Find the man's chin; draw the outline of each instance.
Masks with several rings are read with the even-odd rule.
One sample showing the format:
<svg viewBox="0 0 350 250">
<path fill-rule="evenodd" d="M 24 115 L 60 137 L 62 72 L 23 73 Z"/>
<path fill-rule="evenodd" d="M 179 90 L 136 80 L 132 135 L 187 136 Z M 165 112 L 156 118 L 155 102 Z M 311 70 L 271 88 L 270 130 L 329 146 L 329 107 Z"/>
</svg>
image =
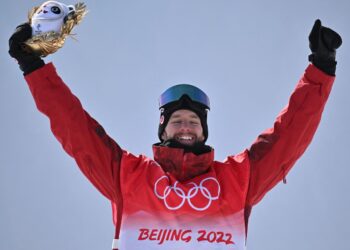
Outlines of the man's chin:
<svg viewBox="0 0 350 250">
<path fill-rule="evenodd" d="M 175 148 L 180 148 L 184 149 L 185 152 L 191 152 L 197 155 L 210 152 L 212 150 L 210 146 L 206 146 L 204 142 L 205 141 L 197 141 L 195 142 L 191 145 L 183 144 L 180 142 L 174 139 L 167 139 L 169 140 L 165 140 L 159 145 L 163 146 Z"/>
<path fill-rule="evenodd" d="M 180 140 L 173 138 L 169 139 L 168 139 L 164 141 L 165 144 L 172 145 L 176 147 L 183 148 L 193 147 L 193 146 L 197 144 L 197 141 L 194 140 L 190 141 L 186 141 Z"/>
<path fill-rule="evenodd" d="M 191 148 L 198 147 L 204 145 L 204 142 L 202 141 L 196 140 L 189 142 L 188 141 L 184 142 L 180 140 L 174 140 L 176 139 L 172 140 L 175 141 L 178 145 L 182 145 L 185 148 Z"/>
<path fill-rule="evenodd" d="M 188 141 L 180 140 L 175 139 L 176 142 L 180 144 L 185 146 L 190 147 L 196 144 L 198 142 L 195 140 Z"/>
</svg>

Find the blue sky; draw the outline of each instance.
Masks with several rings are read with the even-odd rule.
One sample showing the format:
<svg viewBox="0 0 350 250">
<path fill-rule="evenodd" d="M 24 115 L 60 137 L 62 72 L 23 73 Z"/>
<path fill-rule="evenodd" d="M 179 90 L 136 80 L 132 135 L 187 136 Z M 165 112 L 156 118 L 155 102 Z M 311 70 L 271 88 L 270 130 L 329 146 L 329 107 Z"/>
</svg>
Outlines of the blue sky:
<svg viewBox="0 0 350 250">
<path fill-rule="evenodd" d="M 309 51 L 307 38 L 315 19 L 320 18 L 325 26 L 329 26 L 340 33 L 344 42 L 338 53 L 337 79 L 325 110 L 321 124 L 311 145 L 287 177 L 288 185 L 279 184 L 253 210 L 249 225 L 248 249 L 269 250 L 348 249 L 350 197 L 349 192 L 349 125 L 350 55 L 349 2 L 345 0 L 273 1 L 186 0 L 110 1 L 106 4 L 93 0 L 85 2 L 89 10 L 88 15 L 75 30 L 77 41 L 68 38 L 63 49 L 44 59 L 54 63 L 60 75 L 80 99 L 86 109 L 122 147 L 136 154 L 152 155 L 151 145 L 157 141 L 158 111 L 158 95 L 172 84 L 185 83 L 197 85 L 209 95 L 212 107 L 209 116 L 209 144 L 215 148 L 216 160 L 222 160 L 228 155 L 236 154 L 249 147 L 259 133 L 271 126 L 277 114 L 285 105 L 293 88 L 308 64 L 307 58 Z M 13 59 L 8 56 L 8 39 L 17 25 L 26 20 L 27 13 L 33 6 L 40 5 L 41 1 L 6 1 L 2 2 L 0 49 L 1 56 L 0 113 L 1 118 L 0 145 L 0 249 L 14 250 L 25 249 L 109 249 L 114 232 L 110 204 L 84 177 L 50 132 L 48 120 L 36 108 L 22 75 Z"/>
</svg>

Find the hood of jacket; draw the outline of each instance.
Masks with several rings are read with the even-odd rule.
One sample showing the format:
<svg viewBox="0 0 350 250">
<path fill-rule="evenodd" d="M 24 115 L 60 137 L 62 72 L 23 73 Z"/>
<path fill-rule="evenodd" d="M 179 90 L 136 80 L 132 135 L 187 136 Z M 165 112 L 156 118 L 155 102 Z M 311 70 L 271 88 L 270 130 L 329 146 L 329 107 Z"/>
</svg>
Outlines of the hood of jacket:
<svg viewBox="0 0 350 250">
<path fill-rule="evenodd" d="M 185 150 L 181 148 L 176 148 L 159 145 L 155 144 L 153 147 L 154 160 L 160 164 L 164 171 L 174 176 L 178 181 L 182 182 L 190 179 L 202 174 L 206 173 L 212 165 L 214 158 L 214 149 L 212 149 L 208 152 L 201 154 L 197 155 L 191 152 L 185 152 Z"/>
</svg>

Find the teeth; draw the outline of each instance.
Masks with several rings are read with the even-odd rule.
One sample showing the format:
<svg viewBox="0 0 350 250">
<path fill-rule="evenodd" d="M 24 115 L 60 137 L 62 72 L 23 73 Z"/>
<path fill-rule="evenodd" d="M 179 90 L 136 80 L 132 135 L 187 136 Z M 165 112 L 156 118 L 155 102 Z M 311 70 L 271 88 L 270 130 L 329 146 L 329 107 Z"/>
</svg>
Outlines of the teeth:
<svg viewBox="0 0 350 250">
<path fill-rule="evenodd" d="M 182 136 L 180 137 L 179 138 L 179 139 L 184 140 L 192 140 L 192 137 L 188 136 Z"/>
</svg>

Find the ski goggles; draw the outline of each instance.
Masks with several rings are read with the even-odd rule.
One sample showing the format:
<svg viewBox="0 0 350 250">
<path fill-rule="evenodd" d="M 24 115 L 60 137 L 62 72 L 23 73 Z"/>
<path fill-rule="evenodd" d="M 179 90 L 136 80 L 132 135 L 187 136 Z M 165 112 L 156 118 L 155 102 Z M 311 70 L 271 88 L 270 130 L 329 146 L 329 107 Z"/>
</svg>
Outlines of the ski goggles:
<svg viewBox="0 0 350 250">
<path fill-rule="evenodd" d="M 164 92 L 163 92 L 159 98 L 159 108 L 161 108 L 167 104 L 180 100 L 184 95 L 187 95 L 192 101 L 197 102 L 205 106 L 205 108 L 210 109 L 210 102 L 208 96 L 200 89 L 192 85 L 186 84 L 178 84 L 180 85 L 176 85 L 169 88 Z"/>
</svg>

